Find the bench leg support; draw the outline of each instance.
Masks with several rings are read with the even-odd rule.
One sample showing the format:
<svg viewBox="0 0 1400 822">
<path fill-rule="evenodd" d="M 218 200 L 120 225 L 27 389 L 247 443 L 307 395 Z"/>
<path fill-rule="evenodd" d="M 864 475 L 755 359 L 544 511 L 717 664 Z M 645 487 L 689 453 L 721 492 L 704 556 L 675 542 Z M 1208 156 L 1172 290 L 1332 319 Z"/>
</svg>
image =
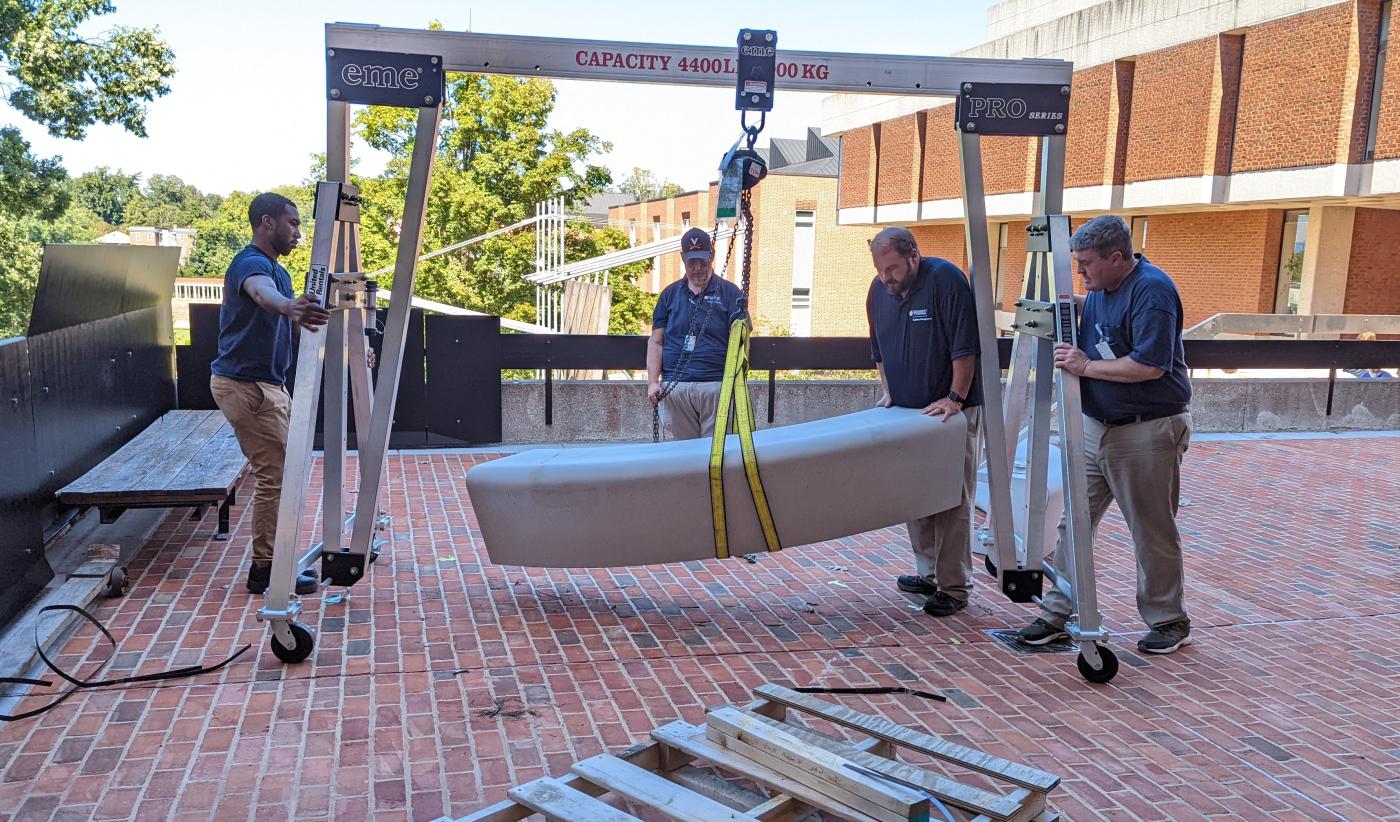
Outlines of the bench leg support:
<svg viewBox="0 0 1400 822">
<path fill-rule="evenodd" d="M 231 492 L 220 506 L 218 516 L 218 522 L 216 532 L 213 538 L 217 541 L 226 541 L 229 539 L 230 521 L 230 510 L 234 500 L 234 496 Z"/>
</svg>

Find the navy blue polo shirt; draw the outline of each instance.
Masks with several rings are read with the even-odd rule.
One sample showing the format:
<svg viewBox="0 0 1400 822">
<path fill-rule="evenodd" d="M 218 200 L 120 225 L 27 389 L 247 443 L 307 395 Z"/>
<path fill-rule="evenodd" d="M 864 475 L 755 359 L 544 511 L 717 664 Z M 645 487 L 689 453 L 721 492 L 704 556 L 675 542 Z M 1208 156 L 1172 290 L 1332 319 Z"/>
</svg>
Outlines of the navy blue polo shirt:
<svg viewBox="0 0 1400 822">
<path fill-rule="evenodd" d="M 282 296 L 294 298 L 291 279 L 286 269 L 253 245 L 249 245 L 236 254 L 226 271 L 220 318 L 218 354 L 210 365 L 213 374 L 240 381 L 284 385 L 292 356 L 292 325 L 289 318 L 262 309 L 243 289 L 246 280 L 253 275 L 269 276 Z"/>
<path fill-rule="evenodd" d="M 1139 263 L 1115 291 L 1089 291 L 1082 310 L 1078 340 L 1079 346 L 1091 360 L 1107 359 L 1099 350 L 1099 342 L 1106 342 L 1114 357 L 1128 357 L 1141 364 L 1163 370 L 1162 377 L 1144 382 L 1124 383 L 1088 378 L 1080 382 L 1084 414 L 1100 420 L 1116 420 L 1142 415 L 1158 415 L 1176 413 L 1184 409 L 1192 394 L 1185 358 L 1182 337 L 1184 312 L 1177 289 L 1167 274 L 1140 255 L 1136 255 Z"/>
<path fill-rule="evenodd" d="M 675 372 L 684 351 L 693 318 L 697 326 L 694 350 L 677 382 L 713 382 L 723 380 L 730 324 L 737 314 L 743 293 L 739 287 L 713 274 L 703 293 L 698 296 L 691 291 L 684 277 L 661 291 L 652 317 L 652 328 L 663 330 L 663 378 L 668 381 L 677 378 Z M 708 322 L 703 319 L 708 305 L 709 309 Z"/>
<path fill-rule="evenodd" d="M 923 408 L 950 394 L 953 376 L 952 361 L 961 357 L 981 355 L 973 294 L 965 276 L 957 266 L 940 258 L 922 257 L 913 285 L 902 299 L 891 294 L 878 277 L 873 280 L 867 296 L 867 309 L 873 360 L 882 364 L 892 403 L 899 407 Z M 975 369 L 964 407 L 971 408 L 983 404 L 979 370 Z"/>
</svg>

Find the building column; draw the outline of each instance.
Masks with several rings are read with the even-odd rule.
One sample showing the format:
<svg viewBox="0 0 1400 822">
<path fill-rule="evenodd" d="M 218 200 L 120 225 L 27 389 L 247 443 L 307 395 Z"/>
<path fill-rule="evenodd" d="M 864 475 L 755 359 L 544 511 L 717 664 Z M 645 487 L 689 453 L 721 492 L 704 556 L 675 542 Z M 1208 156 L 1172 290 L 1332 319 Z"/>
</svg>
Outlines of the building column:
<svg viewBox="0 0 1400 822">
<path fill-rule="evenodd" d="M 1331 206 L 1314 206 L 1309 209 L 1299 308 L 1299 314 L 1334 314 L 1343 313 L 1354 228 L 1355 207 Z"/>
</svg>

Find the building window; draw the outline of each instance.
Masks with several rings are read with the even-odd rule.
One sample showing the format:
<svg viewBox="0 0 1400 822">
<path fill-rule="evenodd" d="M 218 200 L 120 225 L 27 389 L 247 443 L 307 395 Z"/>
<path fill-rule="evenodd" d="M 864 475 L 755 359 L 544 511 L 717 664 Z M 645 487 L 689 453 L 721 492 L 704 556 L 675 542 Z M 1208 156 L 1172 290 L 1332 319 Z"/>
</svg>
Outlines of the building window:
<svg viewBox="0 0 1400 822">
<path fill-rule="evenodd" d="M 1365 162 L 1371 162 L 1374 157 L 1386 58 L 1388 47 L 1388 34 L 1391 12 L 1391 0 L 1383 0 L 1381 8 L 1377 55 L 1375 67 L 1371 107 L 1369 112 Z"/>
<path fill-rule="evenodd" d="M 1133 248 L 1136 253 L 1144 253 L 1147 245 L 1148 231 L 1148 218 L 1144 216 L 1142 217 L 1133 217 L 1131 223 L 1131 232 Z"/>
<path fill-rule="evenodd" d="M 810 210 L 796 210 L 794 220 L 793 259 L 790 311 L 790 333 L 794 336 L 811 336 L 812 291 L 815 255 L 815 212 Z"/>
<path fill-rule="evenodd" d="M 1285 214 L 1281 245 L 1275 312 L 1279 314 L 1298 314 L 1308 223 L 1308 214 L 1306 210 L 1287 210 Z"/>
<path fill-rule="evenodd" d="M 691 226 L 691 215 L 689 211 L 685 212 L 682 212 L 682 228 L 688 230 Z"/>
</svg>

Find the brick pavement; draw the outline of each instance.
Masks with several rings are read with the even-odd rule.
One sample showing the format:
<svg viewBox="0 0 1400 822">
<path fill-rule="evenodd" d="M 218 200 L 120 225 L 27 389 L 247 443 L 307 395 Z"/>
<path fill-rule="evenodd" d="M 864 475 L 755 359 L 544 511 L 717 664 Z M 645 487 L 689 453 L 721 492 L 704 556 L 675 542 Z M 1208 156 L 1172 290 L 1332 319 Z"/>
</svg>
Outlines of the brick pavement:
<svg viewBox="0 0 1400 822">
<path fill-rule="evenodd" d="M 307 598 L 305 621 L 318 628 L 318 647 L 308 664 L 282 667 L 266 649 L 265 629 L 251 617 L 259 602 L 240 588 L 250 517 L 240 506 L 232 542 L 211 542 L 211 524 L 169 517 L 133 564 L 133 591 L 97 610 L 121 643 L 110 673 L 142 672 L 222 658 L 244 642 L 256 650 L 218 673 L 154 687 L 111 689 L 80 695 L 42 718 L 0 726 L 0 819 L 428 819 L 465 813 L 502 798 L 507 788 L 602 751 L 617 751 L 677 717 L 699 723 L 705 706 L 741 701 L 761 681 L 840 685 L 912 683 L 950 696 L 944 705 L 897 697 L 839 698 L 844 703 L 1064 775 L 1051 804 L 1070 819 L 1400 819 L 1400 587 L 1393 570 L 1400 556 L 1396 438 L 1197 442 L 1187 457 L 1181 520 L 1188 542 L 1188 594 L 1198 642 L 1172 657 L 1144 659 L 1132 649 L 1136 624 L 1129 543 L 1114 509 L 1100 539 L 1101 598 L 1123 670 L 1108 687 L 1083 683 L 1069 654 L 1014 655 L 985 631 L 1023 623 L 1031 612 L 1006 602 L 980 578 L 971 607 L 953 618 L 934 622 L 889 583 L 908 563 L 902 528 L 870 533 L 759 559 L 581 572 L 507 569 L 486 563 L 460 477 L 480 454 L 400 453 L 390 462 L 394 541 L 366 582 L 341 606 Z M 76 666 L 106 650 L 84 629 L 65 646 L 61 661 Z"/>
</svg>

